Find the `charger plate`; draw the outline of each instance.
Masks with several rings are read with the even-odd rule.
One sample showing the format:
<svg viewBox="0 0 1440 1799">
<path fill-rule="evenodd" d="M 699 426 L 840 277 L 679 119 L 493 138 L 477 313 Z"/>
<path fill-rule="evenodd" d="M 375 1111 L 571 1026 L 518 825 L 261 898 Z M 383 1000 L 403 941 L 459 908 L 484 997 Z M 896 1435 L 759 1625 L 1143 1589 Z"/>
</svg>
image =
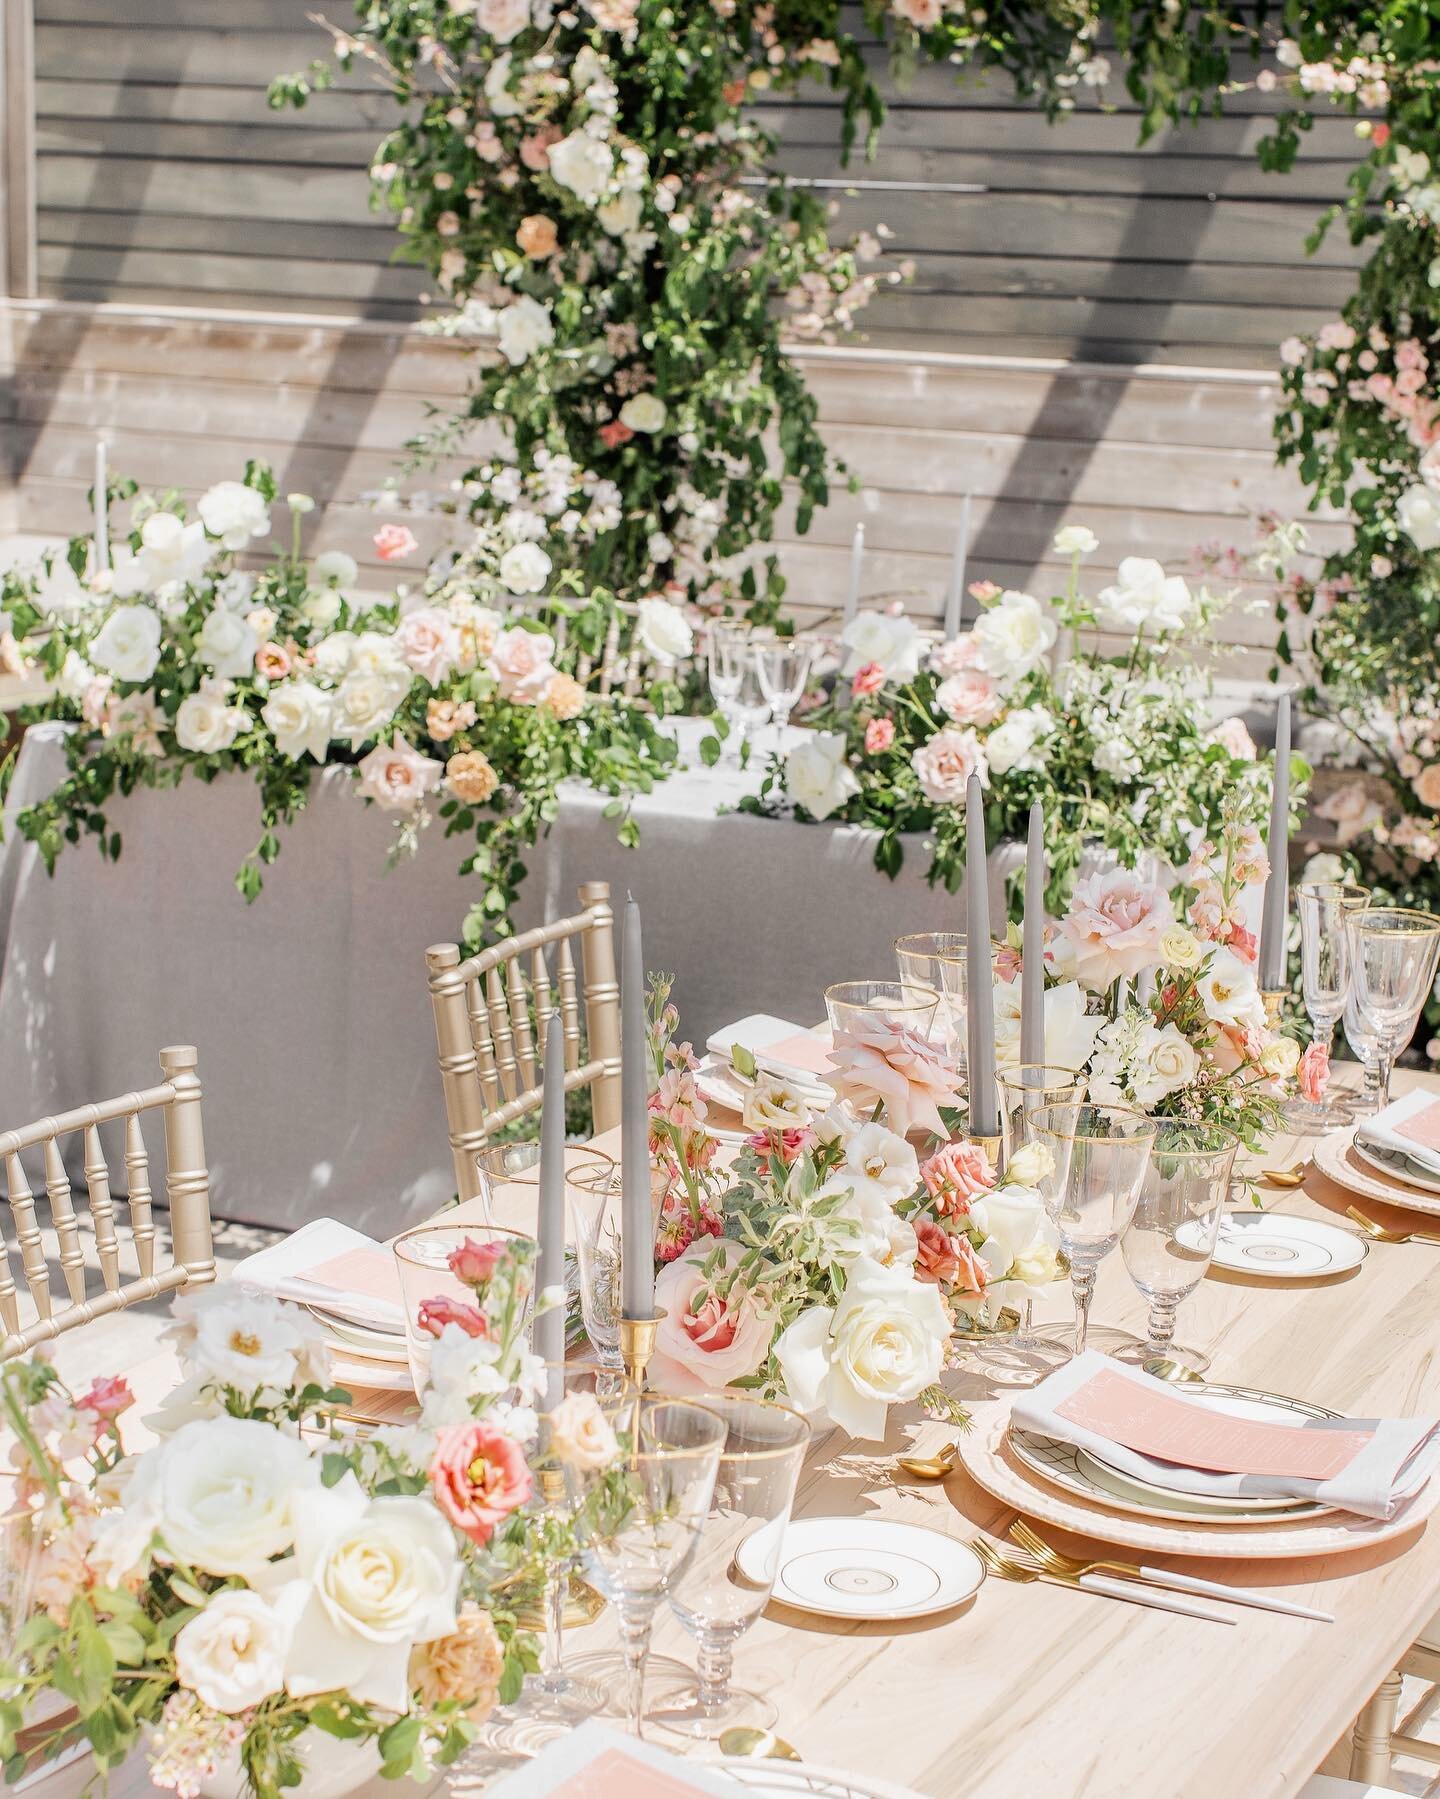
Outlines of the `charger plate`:
<svg viewBox="0 0 1440 1799">
<path fill-rule="evenodd" d="M 1440 1193 L 1433 1193 L 1381 1172 L 1361 1156 L 1354 1143 L 1354 1126 L 1347 1126 L 1319 1140 L 1313 1151 L 1314 1164 L 1326 1175 L 1342 1187 L 1362 1196 L 1416 1212 L 1440 1216 Z"/>
<path fill-rule="evenodd" d="M 1239 1523 L 1184 1522 L 1134 1516 L 1064 1491 L 1018 1458 L 1008 1440 L 1008 1412 L 1001 1409 L 957 1439 L 960 1464 L 981 1487 L 1025 1516 L 1083 1537 L 1149 1553 L 1206 1559 L 1251 1560 L 1325 1556 L 1361 1550 L 1411 1533 L 1428 1519 L 1440 1501 L 1440 1479 L 1432 1479 L 1390 1520 L 1369 1519 L 1333 1511 L 1312 1520 Z"/>
</svg>

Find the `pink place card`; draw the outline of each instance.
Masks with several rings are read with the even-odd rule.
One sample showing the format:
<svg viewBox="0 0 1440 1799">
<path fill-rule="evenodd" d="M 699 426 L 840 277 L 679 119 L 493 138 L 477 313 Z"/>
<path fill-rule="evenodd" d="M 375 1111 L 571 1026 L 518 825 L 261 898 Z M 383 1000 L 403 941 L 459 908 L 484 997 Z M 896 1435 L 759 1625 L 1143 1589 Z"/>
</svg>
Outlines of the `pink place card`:
<svg viewBox="0 0 1440 1799">
<path fill-rule="evenodd" d="M 772 1044 L 755 1053 L 757 1061 L 763 1066 L 775 1068 L 793 1068 L 828 1080 L 834 1073 L 830 1041 L 802 1032 Z"/>
<path fill-rule="evenodd" d="M 1433 1102 L 1391 1127 L 1396 1135 L 1406 1138 L 1432 1150 L 1440 1150 L 1440 1099 Z"/>
<path fill-rule="evenodd" d="M 1111 1369 L 1103 1369 L 1054 1408 L 1059 1416 L 1106 1439 L 1157 1459 L 1215 1472 L 1325 1481 L 1340 1474 L 1373 1439 L 1372 1429 L 1308 1429 L 1242 1418 L 1180 1399 L 1157 1385 L 1153 1392 Z"/>
<path fill-rule="evenodd" d="M 397 1307 L 403 1307 L 403 1297 L 393 1256 L 389 1250 L 378 1246 L 353 1248 L 326 1260 L 307 1270 L 297 1272 L 292 1278 L 306 1283 L 388 1303 Z"/>
<path fill-rule="evenodd" d="M 641 1761 L 623 1748 L 604 1749 L 591 1761 L 558 1784 L 553 1791 L 567 1795 L 571 1799 L 694 1799 L 705 1790 L 688 1780 L 679 1764 L 672 1769 L 653 1766 Z"/>
</svg>

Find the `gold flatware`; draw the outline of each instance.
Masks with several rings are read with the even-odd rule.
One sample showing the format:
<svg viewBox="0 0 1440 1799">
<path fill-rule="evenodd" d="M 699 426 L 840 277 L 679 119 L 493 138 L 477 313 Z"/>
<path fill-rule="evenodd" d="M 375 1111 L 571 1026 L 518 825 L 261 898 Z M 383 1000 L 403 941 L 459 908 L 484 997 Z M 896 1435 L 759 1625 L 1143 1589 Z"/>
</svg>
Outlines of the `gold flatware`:
<svg viewBox="0 0 1440 1799">
<path fill-rule="evenodd" d="M 902 1455 L 897 1457 L 897 1465 L 907 1473 L 921 1480 L 941 1480 L 953 1472 L 957 1464 L 957 1448 L 953 1441 L 945 1444 L 936 1455 L 927 1457 Z"/>
<path fill-rule="evenodd" d="M 1142 1365 L 1142 1371 L 1161 1381 L 1173 1384 L 1206 1384 L 1204 1376 L 1180 1361 L 1164 1356 L 1147 1359 Z"/>
<path fill-rule="evenodd" d="M 790 1743 L 767 1730 L 745 1727 L 735 1727 L 723 1731 L 718 1738 L 718 1747 L 724 1756 L 777 1759 L 799 1762 L 802 1758 Z"/>
<path fill-rule="evenodd" d="M 1298 1169 L 1267 1169 L 1262 1171 L 1262 1177 L 1270 1184 L 1284 1188 L 1296 1188 L 1301 1186 L 1306 1178 L 1306 1172 L 1303 1167 Z"/>
<path fill-rule="evenodd" d="M 1388 1243 L 1400 1244 L 1416 1241 L 1440 1245 L 1440 1232 L 1417 1229 L 1402 1231 L 1389 1229 L 1382 1226 L 1355 1206 L 1349 1206 L 1346 1213 L 1371 1239 Z"/>
<path fill-rule="evenodd" d="M 1078 1590 L 1222 1624 L 1234 1624 L 1233 1618 L 1180 1594 L 1145 1585 L 1137 1581 L 1120 1579 L 1097 1573 L 1065 1575 L 1044 1571 L 1033 1563 L 1003 1550 L 983 1537 L 971 1538 L 971 1545 L 989 1572 L 1002 1580 L 1023 1584 L 1043 1583 Z"/>
</svg>

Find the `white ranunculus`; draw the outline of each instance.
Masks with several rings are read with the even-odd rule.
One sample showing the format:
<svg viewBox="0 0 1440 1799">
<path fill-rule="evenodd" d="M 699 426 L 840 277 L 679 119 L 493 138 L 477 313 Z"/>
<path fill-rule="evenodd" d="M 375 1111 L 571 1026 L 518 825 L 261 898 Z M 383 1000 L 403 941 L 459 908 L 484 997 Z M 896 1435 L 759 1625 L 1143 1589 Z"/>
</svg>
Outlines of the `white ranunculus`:
<svg viewBox="0 0 1440 1799">
<path fill-rule="evenodd" d="M 1173 1023 L 1167 1023 L 1161 1030 L 1151 1025 L 1143 1036 L 1130 1063 L 1130 1088 L 1137 1106 L 1149 1110 L 1170 1095 L 1190 1085 L 1199 1072 L 1200 1059 L 1195 1049 Z"/>
<path fill-rule="evenodd" d="M 916 626 L 905 616 L 894 617 L 871 611 L 860 611 L 843 629 L 841 640 L 849 653 L 841 671 L 848 679 L 872 663 L 881 667 L 888 682 L 903 683 L 912 680 L 918 671 L 923 646 Z"/>
<path fill-rule="evenodd" d="M 234 551 L 244 550 L 252 538 L 262 536 L 271 529 L 268 504 L 262 494 L 238 481 L 223 481 L 211 487 L 200 499 L 197 508 L 201 521 L 212 537 L 218 538 L 224 548 Z"/>
<path fill-rule="evenodd" d="M 280 753 L 297 761 L 307 753 L 318 763 L 325 763 L 331 738 L 334 706 L 331 695 L 309 680 L 300 679 L 285 682 L 273 687 L 261 713 L 263 721 L 274 737 Z"/>
<path fill-rule="evenodd" d="M 501 582 L 510 593 L 517 595 L 537 594 L 543 591 L 551 573 L 552 559 L 537 543 L 521 542 L 511 546 L 500 559 L 497 571 Z"/>
<path fill-rule="evenodd" d="M 870 1122 L 861 1127 L 845 1144 L 844 1170 L 868 1179 L 881 1188 L 892 1202 L 907 1198 L 915 1193 L 919 1185 L 919 1165 L 915 1150 L 905 1139 L 878 1122 Z"/>
<path fill-rule="evenodd" d="M 334 695 L 331 736 L 345 740 L 353 747 L 387 729 L 394 714 L 409 692 L 411 677 L 407 669 L 397 673 L 382 671 L 370 672 L 356 667 L 344 677 Z"/>
<path fill-rule="evenodd" d="M 530 0 L 478 0 L 475 15 L 479 26 L 500 42 L 508 44 L 531 23 Z"/>
<path fill-rule="evenodd" d="M 248 622 L 222 606 L 216 606 L 206 617 L 196 638 L 195 646 L 198 659 L 212 670 L 218 678 L 239 679 L 253 674 L 258 638 Z"/>
<path fill-rule="evenodd" d="M 513 366 L 519 366 L 538 350 L 546 348 L 553 343 L 555 336 L 554 324 L 548 307 L 528 295 L 521 295 L 499 313 L 496 328 L 500 351 Z"/>
<path fill-rule="evenodd" d="M 1264 1008 L 1252 966 L 1230 948 L 1221 946 L 1216 949 L 1208 966 L 1197 982 L 1197 989 L 1207 1017 L 1213 1022 L 1227 1028 L 1264 1028 Z"/>
<path fill-rule="evenodd" d="M 1043 744 L 1055 731 L 1055 721 L 1051 713 L 1040 705 L 1013 710 L 984 740 L 987 763 L 992 774 L 1001 775 L 1014 771 L 1028 772 L 1042 770 L 1046 760 Z"/>
<path fill-rule="evenodd" d="M 621 407 L 619 417 L 621 422 L 637 433 L 654 434 L 663 428 L 668 414 L 666 405 L 657 395 L 649 391 L 643 391 L 630 397 Z"/>
<path fill-rule="evenodd" d="M 159 616 L 151 607 L 143 605 L 120 605 L 113 610 L 91 643 L 90 658 L 94 665 L 122 681 L 137 682 L 148 680 L 153 674 L 159 659 L 161 625 Z"/>
<path fill-rule="evenodd" d="M 1396 519 L 1400 527 L 1409 537 L 1417 549 L 1424 551 L 1440 548 L 1440 494 L 1421 483 L 1409 488 L 1401 495 L 1396 508 Z"/>
<path fill-rule="evenodd" d="M 461 1569 L 450 1528 L 433 1505 L 417 1497 L 369 1498 L 349 1472 L 333 1488 L 309 1488 L 296 1503 L 295 1556 L 267 1576 L 278 1608 L 295 1619 L 285 1670 L 286 1690 L 297 1699 L 343 1687 L 353 1699 L 399 1713 L 409 1709 L 408 1666 L 412 1646 L 453 1633 Z"/>
<path fill-rule="evenodd" d="M 1120 561 L 1116 584 L 1101 591 L 1095 602 L 1095 617 L 1102 628 L 1134 635 L 1140 631 L 1171 632 L 1182 630 L 1193 616 L 1193 599 L 1182 577 L 1167 577 L 1160 562 L 1148 558 L 1130 557 Z"/>
<path fill-rule="evenodd" d="M 1053 547 L 1059 555 L 1083 555 L 1091 553 L 1098 548 L 1099 540 L 1093 531 L 1082 525 L 1062 527 L 1056 534 Z"/>
<path fill-rule="evenodd" d="M 1044 1059 L 1049 1065 L 1081 1071 L 1086 1067 L 1104 1020 L 1102 1015 L 1087 1013 L 1087 997 L 1077 982 L 1068 979 L 1049 988 L 1044 995 L 1045 1047 Z M 997 1065 L 1002 1072 L 1021 1063 L 1020 1031 L 1021 982 L 998 981 L 993 985 Z"/>
<path fill-rule="evenodd" d="M 267 1424 L 228 1416 L 189 1423 L 139 1458 L 125 1493 L 126 1509 L 147 1518 L 161 1536 L 166 1555 L 198 1571 L 221 1576 L 238 1575 L 253 1585 L 274 1556 L 285 1554 L 296 1540 L 295 1507 L 301 1496 L 319 1489 L 319 1465 L 298 1441 Z"/>
<path fill-rule="evenodd" d="M 845 1291 L 835 1307 L 815 1307 L 801 1314 L 777 1340 L 775 1351 L 791 1402 L 806 1413 L 822 1407 L 834 1422 L 855 1437 L 882 1439 L 888 1405 L 912 1400 L 938 1377 L 951 1326 L 935 1285 L 917 1281 L 908 1265 L 885 1266 L 863 1257 L 849 1267 Z"/>
<path fill-rule="evenodd" d="M 742 1111 L 742 1123 L 749 1132 L 778 1131 L 804 1128 L 810 1121 L 810 1108 L 803 1095 L 795 1085 L 781 1077 L 761 1070 L 746 1089 Z"/>
<path fill-rule="evenodd" d="M 556 181 L 586 203 L 594 204 L 605 192 L 614 176 L 614 158 L 609 145 L 584 130 L 577 130 L 550 147 L 549 154 L 549 172 Z"/>
<path fill-rule="evenodd" d="M 248 722 L 244 708 L 231 705 L 213 683 L 205 683 L 200 690 L 186 697 L 177 708 L 174 725 L 176 740 L 180 748 L 198 754 L 218 753 L 231 747 Z"/>
<path fill-rule="evenodd" d="M 858 780 L 848 763 L 844 735 L 836 732 L 813 732 L 789 752 L 784 763 L 785 784 L 792 802 L 802 807 L 816 820 L 823 820 L 844 805 L 850 796 L 859 790 Z"/>
<path fill-rule="evenodd" d="M 1052 615 L 1032 595 L 1006 590 L 995 604 L 982 612 L 973 629 L 978 643 L 980 667 L 998 681 L 1005 683 L 1017 681 L 1040 667 L 1057 637 L 1058 627 Z"/>
<path fill-rule="evenodd" d="M 182 1687 L 194 1692 L 205 1706 L 228 1716 L 240 1713 L 283 1690 L 285 1662 L 292 1632 L 288 1621 L 259 1594 L 248 1590 L 225 1589 L 215 1595 L 205 1609 L 183 1626 L 174 1643 L 177 1680 Z"/>
<path fill-rule="evenodd" d="M 317 554 L 312 563 L 312 577 L 318 582 L 332 583 L 343 588 L 353 586 L 359 576 L 358 564 L 352 556 L 342 550 L 332 549 Z"/>
<path fill-rule="evenodd" d="M 646 652 L 654 661 L 669 667 L 691 654 L 694 644 L 694 633 L 681 608 L 663 599 L 648 597 L 639 601 L 637 632 L 640 641 Z"/>
<path fill-rule="evenodd" d="M 613 237 L 624 237 L 638 228 L 643 213 L 643 201 L 640 193 L 632 189 L 627 189 L 612 199 L 604 202 L 597 207 L 596 216 L 603 230 Z"/>
</svg>

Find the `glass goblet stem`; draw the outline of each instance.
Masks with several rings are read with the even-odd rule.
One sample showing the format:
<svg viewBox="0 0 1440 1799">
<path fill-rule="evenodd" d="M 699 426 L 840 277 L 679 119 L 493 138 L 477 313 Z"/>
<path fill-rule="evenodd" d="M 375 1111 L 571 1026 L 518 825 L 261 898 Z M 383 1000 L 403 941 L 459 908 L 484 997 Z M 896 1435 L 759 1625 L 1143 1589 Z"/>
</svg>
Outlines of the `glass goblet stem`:
<svg viewBox="0 0 1440 1799">
<path fill-rule="evenodd" d="M 702 1629 L 697 1641 L 698 1708 L 705 1712 L 718 1712 L 728 1703 L 733 1661 L 734 1640 L 730 1635 Z"/>
<path fill-rule="evenodd" d="M 1074 1354 L 1077 1358 L 1086 1349 L 1090 1308 L 1095 1288 L 1097 1268 L 1092 1264 L 1086 1267 L 1072 1266 L 1072 1292 L 1075 1315 Z"/>
<path fill-rule="evenodd" d="M 652 1634 L 653 1614 L 648 1610 L 638 1617 L 617 1601 L 623 1658 L 625 1666 L 626 1713 L 630 1731 L 637 1739 L 643 1738 L 644 1694 L 645 1669 Z"/>
<path fill-rule="evenodd" d="M 568 1564 L 557 1572 L 552 1570 L 547 1575 L 543 1600 L 544 1622 L 544 1663 L 542 1683 L 559 1682 L 563 1677 L 564 1659 L 563 1636 L 563 1622 L 568 1586 Z"/>
<path fill-rule="evenodd" d="M 1147 1349 L 1154 1357 L 1167 1355 L 1171 1347 L 1176 1327 L 1176 1320 L 1179 1301 L 1174 1297 L 1156 1297 L 1151 1303 L 1147 1334 L 1148 1338 Z"/>
</svg>

